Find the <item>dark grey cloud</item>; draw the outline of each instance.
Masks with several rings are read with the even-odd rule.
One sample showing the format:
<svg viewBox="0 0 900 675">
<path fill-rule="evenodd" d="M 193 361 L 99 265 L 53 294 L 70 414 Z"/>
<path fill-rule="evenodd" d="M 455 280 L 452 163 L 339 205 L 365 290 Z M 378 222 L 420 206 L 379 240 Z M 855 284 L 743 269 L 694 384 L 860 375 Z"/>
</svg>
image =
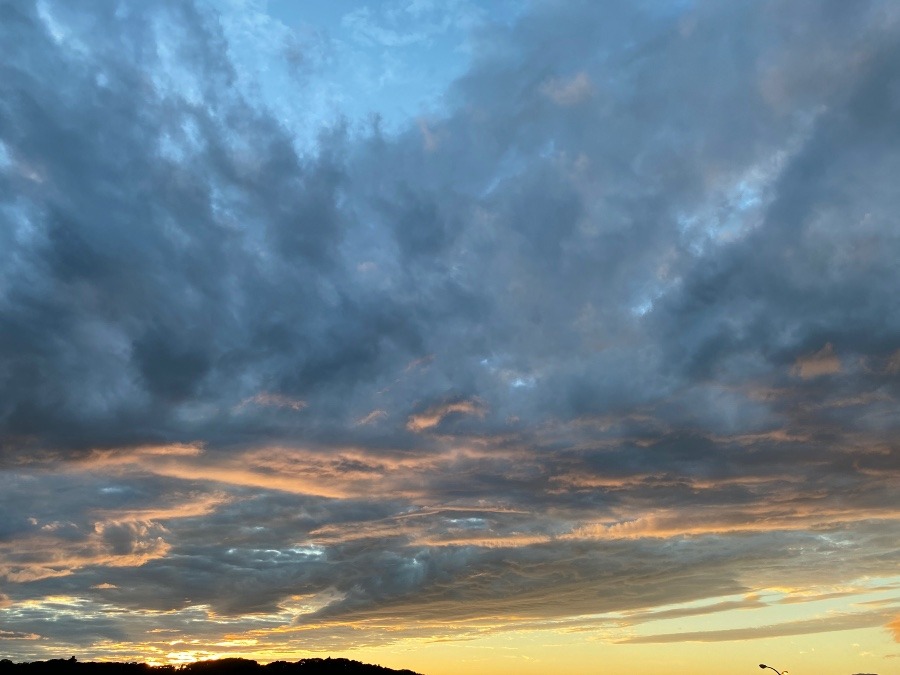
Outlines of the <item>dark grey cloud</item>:
<svg viewBox="0 0 900 675">
<path fill-rule="evenodd" d="M 672 422 L 730 431 L 776 427 L 785 413 L 737 392 L 729 400 L 705 385 L 783 381 L 796 360 L 830 345 L 845 359 L 891 360 L 898 331 L 886 306 L 894 248 L 887 184 L 892 158 L 890 100 L 892 50 L 882 5 L 870 3 L 847 24 L 842 9 L 830 5 L 797 42 L 781 36 L 793 30 L 776 5 L 681 8 L 578 4 L 538 6 L 511 29 L 494 28 L 494 43 L 455 86 L 452 112 L 394 137 L 352 138 L 339 126 L 323 136 L 316 157 L 298 156 L 287 131 L 239 94 L 215 15 L 165 4 L 115 13 L 110 6 L 85 17 L 21 6 L 7 28 L 10 44 L 42 44 L 6 65 L 7 205 L 16 225 L 4 313 L 9 390 L 4 413 L 7 453 L 34 443 L 60 449 L 178 440 L 231 444 L 241 438 L 311 436 L 326 442 L 372 432 L 349 424 L 380 408 L 390 416 L 377 432 L 408 444 L 396 422 L 416 410 L 451 397 L 481 397 L 490 413 L 485 423 L 626 412 L 678 398 L 686 403 L 660 412 Z M 804 54 L 825 52 L 798 92 L 766 78 L 792 78 Z M 306 414 L 276 406 L 240 406 L 262 392 L 315 404 Z M 167 27 L 166 49 L 148 58 L 111 59 L 113 52 L 147 54 L 160 38 L 146 27 L 150 16 Z M 410 388 L 390 387 L 409 363 L 431 354 L 435 359 Z M 870 373 L 848 388 L 882 386 L 893 397 L 890 373 Z M 44 73 L 65 72 L 67 85 L 60 89 Z M 853 78 L 838 67 L 854 56 Z M 84 42 L 88 29 L 104 37 Z"/>
<path fill-rule="evenodd" d="M 7 250 L 12 272 L 4 294 L 5 424 L 8 451 L 29 440 L 60 449 L 211 437 L 213 425 L 228 425 L 231 408 L 262 390 L 302 398 L 329 379 L 358 379 L 394 340 L 407 347 L 416 341 L 402 314 L 385 294 L 362 298 L 346 282 L 337 250 L 346 224 L 338 206 L 343 168 L 325 147 L 315 160 L 298 158 L 285 131 L 229 91 L 230 71 L 214 21 L 187 6 L 165 5 L 114 13 L 112 4 L 92 14 L 93 26 L 83 27 L 61 7 L 51 8 L 74 34 L 54 39 L 50 20 L 25 4 L 5 28 L 18 56 L 5 65 L 4 145 L 12 163 L 4 173 L 14 239 Z M 178 61 L 170 63 L 149 56 L 158 46 L 146 24 L 152 19 L 197 38 L 197 44 L 176 42 Z M 148 58 L 113 59 L 122 43 L 148 53 Z M 206 88 L 198 92 L 174 89 L 185 78 Z M 69 56 L 95 30 L 83 59 Z M 61 90 L 49 75 L 54 71 L 66 76 Z"/>
</svg>

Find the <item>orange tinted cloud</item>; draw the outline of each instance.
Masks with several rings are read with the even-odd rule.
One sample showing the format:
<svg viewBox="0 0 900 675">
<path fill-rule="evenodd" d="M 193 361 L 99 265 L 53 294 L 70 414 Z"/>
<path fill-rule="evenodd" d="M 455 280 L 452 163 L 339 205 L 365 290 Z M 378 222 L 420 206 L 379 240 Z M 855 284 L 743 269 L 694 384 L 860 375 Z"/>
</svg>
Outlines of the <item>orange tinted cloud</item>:
<svg viewBox="0 0 900 675">
<path fill-rule="evenodd" d="M 900 615 L 899 615 L 888 623 L 886 627 L 892 634 L 895 641 L 900 643 Z"/>
<path fill-rule="evenodd" d="M 831 343 L 826 343 L 824 347 L 819 351 L 807 356 L 803 356 L 798 358 L 792 371 L 796 375 L 804 379 L 808 379 L 824 375 L 841 372 L 842 367 L 841 362 L 835 353 Z"/>
<path fill-rule="evenodd" d="M 151 560 L 164 557 L 172 548 L 161 536 L 164 530 L 158 525 L 147 523 L 101 523 L 83 541 L 67 542 L 54 536 L 40 535 L 22 538 L 0 545 L 0 577 L 15 584 L 49 578 L 67 576 L 84 567 L 97 565 L 111 567 L 137 567 Z"/>
<path fill-rule="evenodd" d="M 512 533 L 507 535 L 489 536 L 474 534 L 470 536 L 426 536 L 414 539 L 411 544 L 418 546 L 438 547 L 443 546 L 475 546 L 483 548 L 507 548 L 524 547 L 546 543 L 552 540 L 551 535 L 539 534 L 528 534 Z"/>
<path fill-rule="evenodd" d="M 418 432 L 430 429 L 440 424 L 445 417 L 454 413 L 473 415 L 479 417 L 483 417 L 485 413 L 484 405 L 479 400 L 465 400 L 432 407 L 421 413 L 410 416 L 406 426 L 411 431 Z"/>
<path fill-rule="evenodd" d="M 232 497 L 220 492 L 210 494 L 200 495 L 192 495 L 185 501 L 168 506 L 151 507 L 143 509 L 133 509 L 123 510 L 101 509 L 92 513 L 121 521 L 152 521 L 194 517 L 208 515 L 214 512 L 221 506 L 233 501 Z"/>
<path fill-rule="evenodd" d="M 699 511 L 695 509 L 661 510 L 613 523 L 595 522 L 577 527 L 563 538 L 608 539 L 665 538 L 680 536 L 753 532 L 794 531 L 806 530 L 866 520 L 900 521 L 900 509 L 874 510 L 866 513 L 856 509 L 829 508 L 825 505 L 819 505 L 814 508 L 798 506 L 788 510 L 783 508 L 774 509 L 765 505 L 749 506 L 742 511 Z"/>
<path fill-rule="evenodd" d="M 28 633 L 4 630 L 0 629 L 0 640 L 39 640 L 41 636 L 34 633 Z"/>
<path fill-rule="evenodd" d="M 147 462 L 151 463 L 164 461 L 168 458 L 198 457 L 204 453 L 203 443 L 175 443 L 166 445 L 148 445 L 131 448 L 110 450 L 106 449 L 92 451 L 75 465 L 78 468 L 100 469 L 139 462 Z"/>
<path fill-rule="evenodd" d="M 166 446 L 149 452 L 144 448 L 121 451 L 97 451 L 72 467 L 80 471 L 113 471 L 117 474 L 145 473 L 191 481 L 211 481 L 231 485 L 334 498 L 375 493 L 398 489 L 398 494 L 419 494 L 399 485 L 398 469 L 405 469 L 408 480 L 412 474 L 433 467 L 435 463 L 429 459 L 399 459 L 372 457 L 353 449 L 327 454 L 302 449 L 268 448 L 241 453 L 206 456 L 201 448 L 193 446 Z M 174 507 L 174 512 L 159 517 L 176 517 L 187 509 L 212 509 L 227 498 L 221 494 L 198 501 L 191 499 L 191 504 Z"/>
<path fill-rule="evenodd" d="M 69 575 L 87 566 L 136 567 L 154 559 L 165 557 L 172 548 L 166 539 L 169 531 L 160 521 L 209 515 L 233 498 L 220 492 L 203 495 L 190 494 L 177 503 L 141 509 L 96 509 L 89 512 L 89 516 L 96 520 L 90 525 L 59 521 L 44 523 L 38 532 L 0 543 L 0 576 L 11 582 L 26 582 Z M 102 584 L 96 588 L 107 587 Z"/>
<path fill-rule="evenodd" d="M 715 490 L 730 486 L 755 486 L 773 483 L 800 483 L 804 479 L 798 476 L 750 475 L 727 478 L 701 479 L 685 476 L 671 476 L 663 473 L 655 474 L 647 473 L 633 474 L 626 476 L 609 476 L 585 474 L 571 472 L 551 477 L 550 482 L 559 488 L 553 488 L 550 492 L 559 493 L 569 489 L 580 490 L 585 489 L 624 490 L 633 490 L 651 485 L 655 487 L 670 486 L 684 486 L 694 490 Z"/>
</svg>

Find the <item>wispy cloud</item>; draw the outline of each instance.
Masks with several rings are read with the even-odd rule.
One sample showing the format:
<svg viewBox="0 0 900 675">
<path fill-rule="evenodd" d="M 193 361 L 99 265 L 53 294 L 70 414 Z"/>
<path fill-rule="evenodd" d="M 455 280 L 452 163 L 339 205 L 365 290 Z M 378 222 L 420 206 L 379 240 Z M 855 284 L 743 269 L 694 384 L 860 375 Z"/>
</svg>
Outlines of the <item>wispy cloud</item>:
<svg viewBox="0 0 900 675">
<path fill-rule="evenodd" d="M 243 400 L 237 407 L 238 410 L 249 405 L 266 406 L 281 408 L 287 408 L 296 411 L 300 411 L 304 409 L 308 406 L 307 402 L 299 399 L 295 399 L 284 395 L 265 392 L 261 392 L 253 396 Z"/>
<path fill-rule="evenodd" d="M 834 616 L 783 623 L 781 624 L 730 629 L 636 636 L 621 640 L 621 642 L 634 644 L 692 642 L 711 642 L 744 640 L 844 631 L 883 625 L 886 617 L 880 613 L 870 612 L 872 613 L 842 614 Z"/>
<path fill-rule="evenodd" d="M 437 405 L 429 408 L 422 412 L 410 416 L 406 426 L 410 431 L 419 432 L 428 430 L 438 426 L 444 419 L 453 414 L 472 415 L 479 417 L 483 417 L 486 411 L 483 403 L 477 400 L 463 400 Z"/>
</svg>

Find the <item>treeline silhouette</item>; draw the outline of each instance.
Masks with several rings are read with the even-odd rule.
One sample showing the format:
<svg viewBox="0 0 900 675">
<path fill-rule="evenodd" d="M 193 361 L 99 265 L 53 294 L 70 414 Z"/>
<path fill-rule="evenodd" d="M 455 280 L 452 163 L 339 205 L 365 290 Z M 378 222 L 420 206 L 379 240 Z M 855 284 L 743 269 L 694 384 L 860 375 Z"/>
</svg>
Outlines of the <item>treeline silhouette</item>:
<svg viewBox="0 0 900 675">
<path fill-rule="evenodd" d="M 8 659 L 0 660 L 0 674 L 13 673 L 17 675 L 31 674 L 52 675 L 167 675 L 171 674 L 186 675 L 420 675 L 410 670 L 397 670 L 342 658 L 307 658 L 295 662 L 277 661 L 264 665 L 248 659 L 234 658 L 195 662 L 176 666 L 172 665 L 155 666 L 134 662 L 123 663 L 113 662 L 81 662 L 73 658 L 21 663 L 15 663 Z"/>
</svg>

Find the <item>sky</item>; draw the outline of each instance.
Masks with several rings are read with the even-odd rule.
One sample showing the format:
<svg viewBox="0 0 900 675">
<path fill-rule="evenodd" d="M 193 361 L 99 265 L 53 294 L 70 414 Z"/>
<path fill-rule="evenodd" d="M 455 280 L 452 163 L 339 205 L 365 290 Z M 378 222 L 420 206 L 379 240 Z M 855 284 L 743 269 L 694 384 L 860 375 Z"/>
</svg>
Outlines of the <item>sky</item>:
<svg viewBox="0 0 900 675">
<path fill-rule="evenodd" d="M 751 673 L 763 662 L 793 674 L 891 673 L 900 670 L 900 222 L 900 5 L 892 0 L 295 0 L 0 0 L 0 515 L 0 655 L 19 661 L 63 657 L 169 663 L 237 655 L 262 661 L 332 655 L 438 675 L 572 673 Z"/>
</svg>

